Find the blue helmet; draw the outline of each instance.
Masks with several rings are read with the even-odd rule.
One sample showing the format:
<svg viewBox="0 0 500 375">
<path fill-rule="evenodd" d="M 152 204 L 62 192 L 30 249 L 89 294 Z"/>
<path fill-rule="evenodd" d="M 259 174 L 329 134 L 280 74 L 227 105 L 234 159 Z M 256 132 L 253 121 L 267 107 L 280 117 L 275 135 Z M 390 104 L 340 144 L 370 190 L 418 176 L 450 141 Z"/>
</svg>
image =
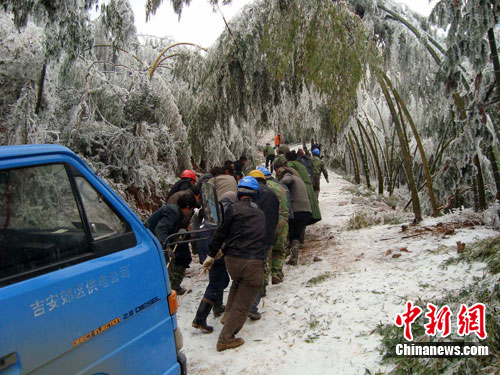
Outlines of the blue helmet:
<svg viewBox="0 0 500 375">
<path fill-rule="evenodd" d="M 271 176 L 271 172 L 265 167 L 261 166 L 256 169 L 260 171 L 265 175 L 263 176 Z"/>
<path fill-rule="evenodd" d="M 250 196 L 253 200 L 257 200 L 259 198 L 260 194 L 260 189 L 258 181 L 253 177 L 249 176 L 246 176 L 242 179 L 241 179 L 238 185 L 237 194 L 239 199 L 243 196 L 245 195 Z"/>
<path fill-rule="evenodd" d="M 320 150 L 318 148 L 314 148 L 312 151 L 312 154 L 315 155 L 319 156 L 320 154 Z"/>
</svg>

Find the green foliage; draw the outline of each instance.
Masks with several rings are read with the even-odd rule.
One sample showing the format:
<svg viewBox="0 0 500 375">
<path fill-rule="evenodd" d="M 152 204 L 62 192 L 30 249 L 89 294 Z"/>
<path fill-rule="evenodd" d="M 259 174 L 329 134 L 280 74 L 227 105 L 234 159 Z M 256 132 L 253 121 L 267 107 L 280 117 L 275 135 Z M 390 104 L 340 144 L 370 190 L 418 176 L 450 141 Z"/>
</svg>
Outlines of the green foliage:
<svg viewBox="0 0 500 375">
<path fill-rule="evenodd" d="M 432 83 L 437 64 L 394 17 L 386 17 L 372 0 L 327 1 L 307 0 L 282 0 L 256 1 L 244 9 L 240 17 L 230 22 L 220 38 L 206 54 L 183 47 L 176 49 L 172 57 L 161 61 L 152 80 L 144 73 L 163 49 L 173 44 L 166 40 L 137 42 L 130 5 L 127 0 L 113 0 L 101 7 L 101 17 L 90 25 L 87 12 L 97 0 L 18 1 L 2 1 L 5 17 L 13 15 L 18 29 L 24 34 L 18 39 L 8 21 L 1 24 L 2 54 L 2 94 L 0 136 L 4 144 L 58 142 L 69 145 L 115 181 L 151 192 L 162 189 L 162 179 L 191 164 L 190 158 L 205 168 L 254 151 L 260 130 L 272 128 L 280 131 L 287 140 L 309 141 L 312 136 L 323 143 L 326 156 L 344 161 L 344 129 L 349 127 L 358 107 L 365 112 L 376 136 L 381 167 L 389 171 L 386 176 L 390 194 L 400 171 L 398 149 L 388 109 L 381 101 L 381 93 L 373 76 L 380 64 L 390 77 L 415 121 L 426 152 L 438 160 L 434 168 L 436 191 L 441 203 L 470 181 L 475 172 L 470 155 L 494 139 L 492 129 L 499 114 L 489 110 L 490 121 L 477 116 L 465 126 L 443 94 Z M 189 0 L 147 0 L 146 12 L 149 17 L 163 3 L 168 3 L 179 15 Z M 424 41 L 430 37 L 421 30 L 432 31 L 424 19 L 411 16 Z M 494 83 L 491 72 L 484 70 L 477 83 L 485 89 Z M 478 100 L 494 102 L 487 89 L 479 91 Z M 469 106 L 462 92 L 457 99 L 467 111 Z M 39 74 L 46 65 L 47 73 L 44 86 Z M 432 154 L 440 144 L 448 146 L 444 152 Z M 417 176 L 421 163 L 417 156 L 413 161 Z M 485 172 L 486 186 L 492 186 L 490 176 Z M 110 46 L 89 48 L 93 42 Z M 231 1 L 207 0 L 214 5 Z M 467 0 L 459 4 L 475 4 L 479 0 Z M 366 169 L 371 168 L 369 158 L 364 158 Z M 398 221 L 387 216 L 383 222 Z M 453 137 L 462 138 L 450 145 Z M 497 22 L 497 10 L 491 17 Z M 483 16 L 469 18 L 475 22 Z M 468 179 L 461 178 L 465 170 Z"/>
<path fill-rule="evenodd" d="M 390 207 L 403 207 L 403 206 L 405 202 L 397 195 L 393 194 L 394 195 L 387 196 L 383 196 L 383 201 Z"/>
<path fill-rule="evenodd" d="M 481 261 L 487 263 L 489 270 L 492 274 L 496 274 L 500 273 L 500 236 L 492 238 L 486 239 L 467 246 L 465 248 L 457 257 L 448 259 L 444 264 L 444 266 L 464 261 L 469 262 L 474 262 Z"/>
<path fill-rule="evenodd" d="M 395 225 L 400 224 L 406 222 L 408 222 L 408 219 L 400 216 L 401 215 L 389 214 L 384 214 L 382 220 L 383 224 L 386 225 Z"/>
<path fill-rule="evenodd" d="M 377 54 L 362 22 L 344 3 L 326 1 L 316 2 L 302 0 L 292 2 L 274 1 L 270 7 L 262 42 L 262 50 L 266 53 L 269 68 L 275 79 L 284 81 L 286 90 L 293 95 L 299 94 L 302 82 L 313 88 L 326 97 L 326 102 L 330 110 L 330 124 L 331 128 L 343 126 L 356 106 L 356 91 L 367 66 L 374 64 Z"/>
<path fill-rule="evenodd" d="M 394 375 L 405 375 L 410 373 L 417 375 L 435 375 L 445 373 L 451 375 L 486 374 L 496 374 L 500 365 L 500 285 L 497 281 L 500 261 L 500 237 L 484 240 L 467 246 L 465 252 L 453 261 L 488 261 L 490 273 L 486 273 L 482 278 L 471 285 L 460 290 L 451 292 L 443 298 L 437 301 L 416 301 L 415 304 L 423 308 L 429 302 L 439 307 L 448 305 L 452 311 L 459 311 L 461 304 L 472 305 L 476 303 L 484 303 L 486 307 L 486 331 L 488 335 L 485 340 L 481 340 L 481 345 L 489 346 L 490 356 L 482 358 L 409 358 L 393 357 L 396 344 L 404 342 L 403 329 L 392 325 L 379 325 L 376 330 L 382 337 L 382 351 L 384 355 L 384 361 L 394 363 L 395 367 L 389 374 Z M 424 342 L 457 341 L 476 342 L 477 338 L 473 334 L 464 338 L 459 336 L 452 330 L 452 335 L 444 339 L 425 335 L 424 324 L 428 323 L 423 313 L 411 327 L 415 342 Z M 445 265 L 452 264 L 448 260 Z"/>
<path fill-rule="evenodd" d="M 106 39 L 110 40 L 112 45 L 115 50 L 125 45 L 131 38 L 135 38 L 136 30 L 134 24 L 134 15 L 132 11 L 130 3 L 126 0 L 112 0 L 106 5 L 101 5 L 101 11 L 102 19 L 101 21 L 106 33 Z"/>
<path fill-rule="evenodd" d="M 25 27 L 30 19 L 38 25 L 44 27 L 45 35 L 45 45 L 46 57 L 58 59 L 63 51 L 71 62 L 77 57 L 79 53 L 91 46 L 92 40 L 88 20 L 88 11 L 98 0 L 57 0 L 47 1 L 41 0 L 29 1 L 7 0 L 2 2 L 2 6 L 5 11 L 13 14 L 16 27 L 20 30 Z"/>
<path fill-rule="evenodd" d="M 404 342 L 403 329 L 391 324 L 378 326 L 376 332 L 382 336 L 382 351 L 384 355 L 384 362 L 394 363 L 395 367 L 389 374 L 394 375 L 404 375 L 408 374 L 421 375 L 436 375 L 445 373 L 451 375 L 462 375 L 489 374 L 493 375 L 500 365 L 500 285 L 496 285 L 492 288 L 487 288 L 492 279 L 486 279 L 480 283 L 469 288 L 462 289 L 459 293 L 454 293 L 438 301 L 416 301 L 416 305 L 423 306 L 427 303 L 432 303 L 438 306 L 448 305 L 454 311 L 458 311 L 462 302 L 470 306 L 475 303 L 484 303 L 486 307 L 486 330 L 489 336 L 480 343 L 489 347 L 490 356 L 482 358 L 411 358 L 393 357 L 396 344 Z M 424 335 L 424 326 L 427 322 L 423 313 L 411 327 L 415 342 L 438 342 L 442 341 L 451 342 L 455 341 L 459 342 L 465 339 L 454 334 L 446 339 Z M 468 342 L 476 342 L 474 333 L 464 340 Z"/>
<path fill-rule="evenodd" d="M 447 42 L 448 48 L 446 53 L 447 61 L 445 66 L 449 74 L 453 74 L 458 67 L 458 64 L 465 58 L 469 59 L 476 71 L 481 71 L 490 60 L 489 55 L 489 49 L 486 35 L 488 31 L 500 23 L 500 3 L 496 0 L 462 0 L 450 1 L 442 0 L 437 3 L 432 12 L 431 16 L 431 20 L 444 29 L 449 28 L 447 35 Z"/>
<path fill-rule="evenodd" d="M 149 20 L 150 17 L 155 14 L 157 10 L 162 4 L 164 0 L 146 0 L 146 20 Z M 171 5 L 175 13 L 177 13 L 180 18 L 184 5 L 190 5 L 191 0 L 170 0 Z M 217 0 L 207 0 L 211 5 L 216 5 L 220 2 Z M 221 2 L 223 5 L 230 4 L 233 0 L 222 0 Z"/>
<path fill-rule="evenodd" d="M 306 286 L 309 287 L 310 287 L 323 282 L 335 276 L 331 273 L 329 271 L 318 276 L 316 276 L 310 279 L 306 282 Z"/>
<path fill-rule="evenodd" d="M 146 122 L 153 123 L 158 121 L 157 111 L 160 106 L 161 100 L 151 89 L 146 83 L 142 83 L 142 84 L 135 86 L 133 91 L 128 94 L 124 107 L 125 118 L 135 124 Z"/>
<path fill-rule="evenodd" d="M 349 230 L 356 230 L 373 226 L 377 225 L 382 223 L 382 218 L 371 213 L 365 210 L 366 211 L 360 211 L 355 213 L 348 221 L 346 229 Z"/>
</svg>

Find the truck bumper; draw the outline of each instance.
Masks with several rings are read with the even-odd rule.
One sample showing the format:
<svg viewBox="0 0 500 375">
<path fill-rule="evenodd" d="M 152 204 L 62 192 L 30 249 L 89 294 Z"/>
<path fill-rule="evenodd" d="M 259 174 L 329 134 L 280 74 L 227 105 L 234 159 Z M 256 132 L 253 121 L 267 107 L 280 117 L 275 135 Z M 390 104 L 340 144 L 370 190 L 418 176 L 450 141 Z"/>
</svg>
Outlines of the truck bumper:
<svg viewBox="0 0 500 375">
<path fill-rule="evenodd" d="M 181 351 L 180 350 L 177 354 L 177 358 L 181 368 L 181 375 L 187 375 L 187 360 L 185 354 Z"/>
</svg>

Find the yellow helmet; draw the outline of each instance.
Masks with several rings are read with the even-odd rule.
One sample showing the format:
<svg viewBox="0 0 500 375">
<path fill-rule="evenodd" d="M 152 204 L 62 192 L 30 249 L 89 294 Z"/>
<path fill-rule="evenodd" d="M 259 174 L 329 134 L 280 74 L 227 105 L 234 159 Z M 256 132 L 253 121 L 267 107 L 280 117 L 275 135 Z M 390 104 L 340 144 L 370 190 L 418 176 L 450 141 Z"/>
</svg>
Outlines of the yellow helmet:
<svg viewBox="0 0 500 375">
<path fill-rule="evenodd" d="M 249 172 L 249 176 L 256 178 L 260 178 L 265 179 L 265 176 L 262 171 L 258 170 L 251 170 L 253 171 Z"/>
</svg>

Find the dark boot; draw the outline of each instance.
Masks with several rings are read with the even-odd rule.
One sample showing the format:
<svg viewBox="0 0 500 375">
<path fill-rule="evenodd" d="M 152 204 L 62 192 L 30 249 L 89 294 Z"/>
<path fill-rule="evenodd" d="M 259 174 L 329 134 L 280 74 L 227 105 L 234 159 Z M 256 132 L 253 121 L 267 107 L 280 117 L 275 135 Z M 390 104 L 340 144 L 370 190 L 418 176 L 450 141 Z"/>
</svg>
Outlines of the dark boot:
<svg viewBox="0 0 500 375">
<path fill-rule="evenodd" d="M 222 302 L 223 301 L 217 301 L 219 302 L 215 302 L 213 306 L 213 313 L 216 318 L 222 315 L 225 311 L 225 307 Z"/>
<path fill-rule="evenodd" d="M 207 325 L 206 320 L 213 306 L 213 302 L 205 298 L 203 298 L 197 310 L 195 318 L 192 323 L 192 327 L 200 329 L 203 333 L 213 333 L 213 327 Z"/>
<path fill-rule="evenodd" d="M 299 253 L 300 249 L 300 245 L 299 240 L 295 240 L 292 242 L 291 251 L 291 255 L 287 263 L 289 265 L 296 266 L 298 262 Z"/>
<path fill-rule="evenodd" d="M 272 276 L 272 284 L 274 285 L 282 283 L 284 281 L 278 276 Z"/>
<path fill-rule="evenodd" d="M 230 349 L 238 347 L 244 344 L 244 340 L 241 338 L 234 338 L 234 339 L 228 342 L 223 343 L 223 342 L 218 341 L 216 347 L 218 352 L 228 349 Z"/>
<path fill-rule="evenodd" d="M 249 311 L 248 316 L 251 320 L 260 320 L 261 318 L 261 313 L 259 311 L 255 310 L 256 311 Z"/>
<path fill-rule="evenodd" d="M 180 287 L 180 286 L 182 282 L 187 268 L 176 264 L 173 260 L 169 265 L 168 268 L 169 275 L 171 287 L 172 289 L 176 290 L 177 294 L 181 295 L 185 293 L 185 289 Z"/>
<path fill-rule="evenodd" d="M 177 294 L 178 295 L 180 296 L 185 294 L 186 293 L 186 289 L 181 286 L 178 286 L 176 290 Z M 192 291 L 190 290 L 187 292 L 189 293 Z"/>
</svg>

